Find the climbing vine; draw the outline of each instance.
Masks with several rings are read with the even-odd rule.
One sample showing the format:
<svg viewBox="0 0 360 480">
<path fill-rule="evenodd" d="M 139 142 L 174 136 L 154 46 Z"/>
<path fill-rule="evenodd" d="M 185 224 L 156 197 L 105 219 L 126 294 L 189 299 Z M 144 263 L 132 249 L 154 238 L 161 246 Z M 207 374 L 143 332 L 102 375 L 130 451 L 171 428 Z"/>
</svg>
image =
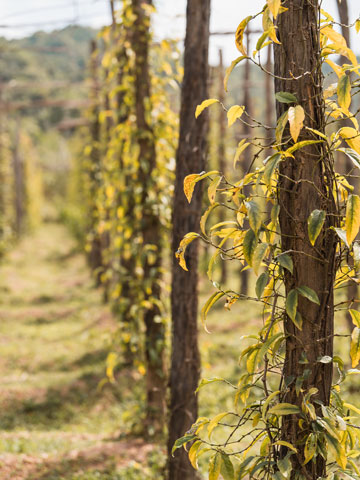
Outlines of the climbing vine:
<svg viewBox="0 0 360 480">
<path fill-rule="evenodd" d="M 275 129 L 249 116 L 244 106 L 235 105 L 228 109 L 219 104 L 226 112 L 229 127 L 238 121 L 250 124 L 253 130 L 268 131 L 269 139 L 260 136 L 241 140 L 235 152 L 234 167 L 245 150 L 252 144 L 254 155 L 251 167 L 243 178 L 233 182 L 218 171 L 195 173 L 184 179 L 184 193 L 190 203 L 197 182 L 208 181 L 208 206 L 201 219 L 201 234 L 190 232 L 183 239 L 176 254 L 181 266 L 186 270 L 186 248 L 192 241 L 201 240 L 215 249 L 208 266 L 208 277 L 216 289 L 201 310 L 201 320 L 206 330 L 207 313 L 222 298 L 229 311 L 235 302 L 245 300 L 259 302 L 262 306 L 262 326 L 256 334 L 244 335 L 241 340 L 247 344 L 240 353 L 240 363 L 245 368 L 236 385 L 223 378 L 202 379 L 199 389 L 213 382 L 221 382 L 234 392 L 234 410 L 219 413 L 213 418 L 200 417 L 188 432 L 176 442 L 173 449 L 189 446 L 189 458 L 194 468 L 198 468 L 198 459 L 208 451 L 209 479 L 216 480 L 220 475 L 226 480 L 246 478 L 305 479 L 314 477 L 309 466 L 318 462 L 327 464 L 327 479 L 360 477 L 356 459 L 359 454 L 359 428 L 356 423 L 360 409 L 342 398 L 343 385 L 360 372 L 357 368 L 360 360 L 360 315 L 356 307 L 358 299 L 343 299 L 343 287 L 349 282 L 359 283 L 360 245 L 356 239 L 360 225 L 360 199 L 347 179 L 358 176 L 360 165 L 360 131 L 355 112 L 350 110 L 358 91 L 360 65 L 341 34 L 337 32 L 335 20 L 327 12 L 319 11 L 317 27 L 321 67 L 326 64 L 329 80 L 335 74 L 337 81 L 326 86 L 321 100 L 325 123 L 314 127 L 295 92 L 277 91 L 276 98 L 281 111 Z M 279 221 L 279 214 L 283 205 L 280 200 L 286 184 L 289 189 L 301 182 L 309 183 L 319 191 L 319 207 L 311 211 L 307 219 L 306 241 L 325 264 L 329 252 L 320 252 L 323 239 L 336 243 L 334 286 L 336 312 L 350 311 L 354 326 L 351 336 L 329 333 L 329 337 L 349 337 L 351 368 L 346 367 L 347 360 L 331 353 L 318 356 L 315 361 L 308 359 L 305 347 L 299 360 L 302 375 L 290 375 L 285 363 L 291 343 L 295 343 L 307 320 L 299 310 L 300 302 L 309 301 L 308 305 L 319 305 L 319 310 L 332 307 L 321 304 L 318 292 L 304 283 L 288 287 L 295 275 L 299 258 L 310 253 L 284 248 L 284 237 L 295 237 L 296 232 L 285 231 Z M 276 80 L 297 81 L 308 75 L 317 78 L 315 71 L 284 79 L 266 70 L 261 61 L 261 51 L 272 42 L 279 45 L 278 20 L 287 10 L 280 1 L 269 0 L 262 11 L 243 20 L 237 29 L 235 43 L 242 55 L 232 62 L 225 75 L 224 84 L 225 91 L 231 71 L 246 58 Z M 214 267 L 219 260 L 237 262 L 245 269 L 251 268 L 257 277 L 254 294 L 247 296 L 222 286 L 214 280 Z M 294 180 L 286 176 L 284 165 L 295 161 L 297 155 L 309 147 L 317 149 L 324 171 L 325 187 L 321 192 L 315 182 L 307 179 Z M 327 379 L 322 378 L 317 385 L 307 383 L 318 365 L 335 367 L 330 402 L 321 401 L 319 393 Z M 258 15 L 262 16 L 263 32 L 257 41 L 255 51 L 250 56 L 243 45 L 244 32 Z M 336 154 L 340 160 L 347 156 L 352 160 L 353 169 L 345 174 L 335 173 L 333 159 Z M 209 225 L 216 209 L 227 209 L 226 221 Z M 285 435 L 289 424 L 288 418 L 296 418 L 296 430 L 291 443 Z M 216 99 L 207 99 L 195 111 L 196 118 L 209 106 L 221 103 Z M 340 66 L 334 62 L 334 55 L 346 56 L 346 62 Z M 262 153 L 270 148 L 274 151 L 266 159 Z M 290 391 L 295 392 L 295 401 L 289 403 Z M 358 32 L 360 24 L 358 20 L 354 24 Z M 333 293 L 328 291 L 329 303 Z"/>
</svg>

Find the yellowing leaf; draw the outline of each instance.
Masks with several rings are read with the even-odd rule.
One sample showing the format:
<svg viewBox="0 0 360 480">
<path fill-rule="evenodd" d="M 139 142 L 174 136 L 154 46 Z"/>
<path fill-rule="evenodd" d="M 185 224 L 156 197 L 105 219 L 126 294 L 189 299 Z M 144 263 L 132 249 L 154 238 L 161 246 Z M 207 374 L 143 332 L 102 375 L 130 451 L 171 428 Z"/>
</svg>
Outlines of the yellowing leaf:
<svg viewBox="0 0 360 480">
<path fill-rule="evenodd" d="M 256 234 L 260 228 L 262 223 L 262 216 L 260 207 L 255 201 L 251 200 L 252 201 L 244 202 L 247 210 L 250 226 L 251 228 L 254 232 Z"/>
<path fill-rule="evenodd" d="M 341 77 L 342 73 L 342 72 L 341 68 L 337 65 L 331 60 L 330 59 L 326 59 L 325 62 L 326 63 L 331 67 L 339 78 Z"/>
<path fill-rule="evenodd" d="M 195 118 L 198 118 L 201 113 L 212 104 L 219 103 L 219 100 L 215 99 L 209 99 L 205 100 L 199 105 L 196 108 L 195 114 Z"/>
<path fill-rule="evenodd" d="M 316 240 L 320 233 L 324 224 L 326 216 L 325 212 L 321 210 L 314 210 L 310 215 L 308 219 L 308 232 L 309 238 L 311 245 L 315 244 Z"/>
<path fill-rule="evenodd" d="M 184 180 L 184 185 L 183 187 L 185 195 L 189 203 L 191 202 L 192 197 L 196 181 L 201 176 L 198 174 L 193 174 L 186 176 Z"/>
<path fill-rule="evenodd" d="M 277 18 L 281 4 L 281 0 L 267 0 L 267 3 L 268 7 L 274 18 L 275 19 Z"/>
<path fill-rule="evenodd" d="M 331 26 L 327 25 L 323 27 L 322 27 L 320 31 L 324 35 L 337 45 L 341 47 L 347 48 L 347 44 L 345 39 L 341 34 L 334 30 Z"/>
<path fill-rule="evenodd" d="M 276 142 L 278 145 L 281 144 L 282 140 L 282 136 L 286 125 L 288 121 L 288 111 L 285 111 L 278 120 L 275 132 Z"/>
<path fill-rule="evenodd" d="M 349 109 L 351 102 L 351 87 L 350 78 L 348 75 L 344 74 L 340 77 L 338 84 L 337 90 L 338 100 L 339 105 L 343 108 L 347 110 Z"/>
<path fill-rule="evenodd" d="M 255 234 L 252 229 L 249 229 L 246 234 L 244 238 L 243 245 L 243 251 L 245 259 L 250 266 L 252 265 L 252 261 L 253 255 L 257 245 L 257 239 Z"/>
<path fill-rule="evenodd" d="M 360 133 L 355 129 L 351 127 L 343 127 L 338 132 L 341 137 L 345 139 L 346 143 L 354 150 L 359 154 L 360 154 Z"/>
<path fill-rule="evenodd" d="M 186 271 L 188 271 L 184 255 L 187 247 L 193 240 L 199 237 L 200 237 L 200 235 L 194 232 L 189 232 L 191 233 L 186 234 L 179 244 L 179 247 L 176 253 L 175 252 L 175 256 L 179 261 L 179 265 Z"/>
<path fill-rule="evenodd" d="M 228 122 L 228 126 L 232 126 L 235 122 L 237 119 L 241 117 L 245 109 L 245 107 L 243 106 L 235 105 L 231 107 L 227 113 Z"/>
<path fill-rule="evenodd" d="M 352 362 L 352 368 L 355 368 L 358 364 L 360 360 L 360 328 L 356 327 L 353 330 L 351 337 L 350 354 L 350 355 Z"/>
<path fill-rule="evenodd" d="M 245 55 L 243 55 L 232 61 L 230 65 L 226 70 L 224 80 L 224 88 L 226 92 L 228 91 L 227 86 L 228 86 L 228 82 L 230 75 L 235 67 L 244 59 L 248 57 Z"/>
<path fill-rule="evenodd" d="M 206 327 L 206 318 L 208 313 L 213 305 L 221 298 L 226 294 L 223 292 L 215 292 L 207 301 L 203 307 L 201 311 L 201 320 L 204 327 L 207 332 L 209 333 Z"/>
<path fill-rule="evenodd" d="M 312 459 L 316 452 L 317 448 L 317 438 L 315 434 L 311 432 L 307 438 L 305 445 L 304 454 L 305 458 L 304 465 L 310 461 Z"/>
<path fill-rule="evenodd" d="M 355 27 L 357 33 L 359 33 L 360 29 L 360 20 L 358 20 L 360 19 L 356 20 Z"/>
<path fill-rule="evenodd" d="M 235 168 L 238 161 L 242 152 L 251 144 L 247 142 L 246 143 L 246 139 L 244 139 L 240 141 L 236 150 L 233 163 L 233 167 Z"/>
<path fill-rule="evenodd" d="M 280 440 L 276 442 L 275 441 L 274 445 L 280 445 L 285 446 L 296 453 L 299 451 L 290 443 L 285 441 Z"/>
<path fill-rule="evenodd" d="M 198 440 L 199 441 L 194 442 L 189 451 L 188 455 L 190 462 L 194 469 L 198 470 L 197 458 L 197 454 L 199 449 L 202 444 L 202 441 Z"/>
<path fill-rule="evenodd" d="M 246 49 L 245 48 L 243 44 L 243 38 L 245 29 L 250 20 L 254 17 L 248 16 L 240 23 L 236 31 L 235 38 L 235 44 L 238 50 L 245 56 L 247 55 Z"/>
<path fill-rule="evenodd" d="M 201 231 L 205 236 L 206 234 L 206 232 L 205 227 L 207 219 L 212 210 L 219 206 L 219 203 L 215 203 L 209 207 L 202 216 L 200 222 L 200 227 Z"/>
<path fill-rule="evenodd" d="M 211 204 L 214 204 L 217 188 L 221 180 L 221 176 L 216 176 L 211 182 L 208 188 L 208 197 Z"/>
<path fill-rule="evenodd" d="M 353 322 L 356 327 L 360 328 L 360 312 L 356 310 L 352 309 L 350 309 L 349 312 L 351 316 Z"/>
<path fill-rule="evenodd" d="M 274 414 L 279 416 L 296 414 L 300 413 L 300 410 L 298 406 L 287 403 L 280 403 L 269 409 L 269 414 Z"/>
<path fill-rule="evenodd" d="M 303 108 L 299 105 L 295 106 L 297 107 L 290 107 L 288 113 L 288 117 L 290 125 L 290 132 L 294 142 L 297 142 L 300 132 L 303 127 L 303 123 L 305 118 L 305 114 Z"/>
<path fill-rule="evenodd" d="M 360 197 L 356 195 L 350 195 L 347 200 L 345 224 L 346 234 L 347 241 L 349 245 L 352 243 L 358 233 L 360 226 Z"/>
<path fill-rule="evenodd" d="M 222 457 L 221 474 L 224 480 L 235 480 L 235 475 L 234 468 L 230 459 L 229 455 L 226 455 L 228 454 L 222 452 L 221 455 Z"/>
<path fill-rule="evenodd" d="M 281 155 L 279 154 L 274 154 L 269 158 L 267 159 L 264 171 L 263 178 L 263 179 L 265 183 L 269 188 L 271 185 L 271 181 L 276 170 L 278 164 L 281 160 Z"/>
<path fill-rule="evenodd" d="M 294 290 L 291 290 L 287 296 L 286 301 L 286 312 L 291 320 L 295 323 L 297 310 L 298 300 L 298 295 L 297 291 L 293 289 Z"/>
<path fill-rule="evenodd" d="M 333 83 L 324 90 L 324 99 L 326 99 L 334 95 L 337 90 L 338 86 L 338 83 Z"/>
<path fill-rule="evenodd" d="M 221 454 L 218 452 L 210 459 L 209 464 L 209 480 L 218 480 L 220 473 L 221 466 L 222 462 Z"/>
<path fill-rule="evenodd" d="M 216 428 L 218 424 L 223 418 L 229 414 L 229 412 L 222 412 L 214 417 L 210 422 L 207 428 L 209 438 L 210 438 L 213 431 Z"/>
<path fill-rule="evenodd" d="M 253 255 L 252 260 L 252 266 L 255 273 L 257 275 L 263 259 L 266 253 L 268 247 L 268 243 L 260 243 L 256 248 Z"/>
</svg>

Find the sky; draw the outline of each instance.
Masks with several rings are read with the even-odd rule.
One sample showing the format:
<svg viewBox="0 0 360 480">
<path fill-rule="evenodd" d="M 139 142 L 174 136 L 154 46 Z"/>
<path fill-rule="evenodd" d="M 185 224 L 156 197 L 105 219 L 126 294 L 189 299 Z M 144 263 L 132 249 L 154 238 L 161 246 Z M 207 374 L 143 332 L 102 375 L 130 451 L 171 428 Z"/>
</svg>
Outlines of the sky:
<svg viewBox="0 0 360 480">
<path fill-rule="evenodd" d="M 109 0 L 0 0 L 0 35 L 9 38 L 17 38 L 26 36 L 38 30 L 48 31 L 64 27 L 69 24 L 76 24 L 87 25 L 97 28 L 110 22 L 110 13 Z M 228 31 L 235 31 L 241 20 L 248 15 L 256 13 L 263 7 L 265 0 L 212 0 L 211 27 L 211 32 Z M 185 31 L 186 0 L 155 0 L 157 11 L 154 21 L 154 30 L 156 38 L 172 37 L 183 39 Z M 210 43 L 210 63 L 217 64 L 219 47 L 224 50 L 225 63 L 229 63 L 238 56 L 232 35 L 226 36 L 212 36 Z M 350 18 L 354 20 L 360 17 L 360 0 L 348 0 L 350 11 Z M 337 18 L 335 0 L 323 0 L 323 8 L 328 11 Z M 353 46 L 360 42 L 353 38 Z M 354 48 L 355 52 L 360 54 L 360 49 Z"/>
</svg>

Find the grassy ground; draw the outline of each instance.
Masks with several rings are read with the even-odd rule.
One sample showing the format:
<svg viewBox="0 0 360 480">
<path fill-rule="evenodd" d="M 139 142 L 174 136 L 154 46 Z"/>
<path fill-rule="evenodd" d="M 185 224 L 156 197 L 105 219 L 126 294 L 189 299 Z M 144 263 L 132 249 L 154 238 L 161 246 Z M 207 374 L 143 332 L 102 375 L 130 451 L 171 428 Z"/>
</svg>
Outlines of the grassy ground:
<svg viewBox="0 0 360 480">
<path fill-rule="evenodd" d="M 146 443 L 134 433 L 141 420 L 141 409 L 143 404 L 142 375 L 136 371 L 117 371 L 117 384 L 98 389 L 99 383 L 104 377 L 105 361 L 116 322 L 107 306 L 102 303 L 101 293 L 95 289 L 83 255 L 76 250 L 76 243 L 62 225 L 47 224 L 17 245 L 7 256 L 0 268 L 0 374 L 3 382 L 0 391 L 0 480 L 160 480 L 164 459 L 164 450 L 162 446 Z M 202 378 L 223 377 L 236 384 L 241 372 L 238 362 L 239 354 L 246 344 L 240 337 L 254 332 L 262 324 L 260 309 L 256 303 L 238 302 L 228 313 L 220 301 L 209 314 L 208 321 L 209 335 L 200 326 L 200 338 L 202 358 Z M 233 409 L 234 393 L 221 383 L 213 383 L 199 392 L 200 415 L 212 417 L 218 413 Z M 203 274 L 201 282 L 201 307 L 214 290 Z M 355 377 L 345 388 L 355 405 L 360 383 Z M 348 352 L 348 340 L 341 340 L 337 345 L 337 352 Z M 337 330 L 345 331 L 344 316 L 337 317 Z M 239 279 L 233 272 L 230 279 L 232 285 L 237 285 Z"/>
<path fill-rule="evenodd" d="M 104 365 L 111 334 L 116 325 L 108 308 L 102 304 L 100 293 L 95 290 L 83 257 L 75 249 L 75 244 L 64 227 L 50 224 L 43 227 L 32 236 L 25 239 L 10 253 L 1 268 L 0 287 L 0 342 L 1 346 L 0 371 L 2 382 L 0 393 L 0 479 L 5 480 L 92 480 L 156 478 L 152 465 L 158 465 L 162 450 L 128 435 L 133 422 L 137 417 L 141 394 L 141 376 L 137 373 L 123 372 L 116 386 L 106 386 L 100 391 L 97 387 L 104 374 Z"/>
</svg>

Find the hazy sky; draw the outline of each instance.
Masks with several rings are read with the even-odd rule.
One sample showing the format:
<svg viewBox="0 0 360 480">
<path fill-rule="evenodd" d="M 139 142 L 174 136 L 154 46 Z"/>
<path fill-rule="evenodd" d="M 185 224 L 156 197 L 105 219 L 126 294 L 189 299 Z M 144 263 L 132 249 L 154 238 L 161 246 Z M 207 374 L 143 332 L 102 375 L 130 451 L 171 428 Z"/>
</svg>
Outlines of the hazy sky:
<svg viewBox="0 0 360 480">
<path fill-rule="evenodd" d="M 0 0 L 0 34 L 9 38 L 25 36 L 37 30 L 49 30 L 61 28 L 70 23 L 78 23 L 95 27 L 99 27 L 110 22 L 109 0 Z M 211 31 L 234 31 L 239 23 L 244 17 L 260 10 L 264 4 L 265 0 L 212 0 Z M 179 38 L 184 37 L 186 0 L 154 0 L 158 10 L 154 23 L 155 35 L 159 38 L 169 36 Z M 216 64 L 218 53 L 218 48 L 223 47 L 227 64 L 238 55 L 232 36 L 224 37 L 215 36 L 211 38 L 210 61 Z M 360 0 L 348 0 L 351 18 L 353 21 L 360 16 Z M 335 0 L 323 0 L 323 8 L 336 16 Z M 356 43 L 360 44 L 360 33 L 357 42 L 353 41 L 353 48 L 360 53 L 360 49 L 355 48 Z"/>
</svg>

